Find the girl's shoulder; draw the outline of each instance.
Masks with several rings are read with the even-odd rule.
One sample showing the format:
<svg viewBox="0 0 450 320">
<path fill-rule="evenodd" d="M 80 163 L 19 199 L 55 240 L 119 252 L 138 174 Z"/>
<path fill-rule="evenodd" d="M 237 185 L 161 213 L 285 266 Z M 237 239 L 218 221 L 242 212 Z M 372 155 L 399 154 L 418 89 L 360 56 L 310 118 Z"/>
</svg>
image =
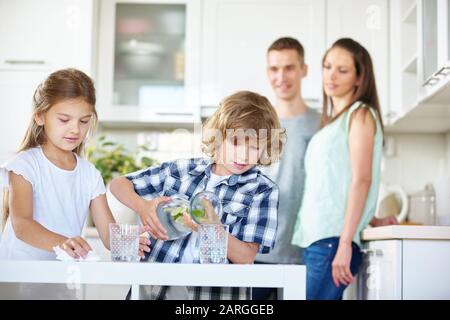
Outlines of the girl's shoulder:
<svg viewBox="0 0 450 320">
<path fill-rule="evenodd" d="M 0 165 L 0 186 L 7 186 L 9 183 L 8 172 L 13 172 L 18 175 L 22 176 L 34 186 L 35 183 L 39 174 L 40 168 L 39 164 L 42 160 L 41 152 L 39 147 L 31 148 L 17 153 L 11 157 L 4 163 Z"/>
<path fill-rule="evenodd" d="M 5 163 L 1 165 L 1 167 L 6 168 L 9 166 L 18 165 L 28 165 L 34 167 L 36 167 L 37 163 L 41 161 L 42 160 L 41 149 L 38 147 L 34 147 L 36 148 L 31 148 L 17 153 L 8 159 L 7 159 Z"/>
</svg>

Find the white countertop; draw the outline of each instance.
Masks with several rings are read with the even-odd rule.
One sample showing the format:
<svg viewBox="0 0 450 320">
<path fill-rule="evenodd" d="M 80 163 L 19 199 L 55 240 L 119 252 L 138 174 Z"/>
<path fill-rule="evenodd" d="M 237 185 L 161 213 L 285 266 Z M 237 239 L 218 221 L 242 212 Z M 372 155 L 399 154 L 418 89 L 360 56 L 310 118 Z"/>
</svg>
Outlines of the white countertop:
<svg viewBox="0 0 450 320">
<path fill-rule="evenodd" d="M 306 298 L 306 267 L 302 265 L 274 265 L 204 264 L 154 263 L 108 262 L 104 261 L 96 262 L 31 261 L 0 260 L 0 282 L 37 283 L 67 283 L 71 278 L 81 284 L 103 284 L 124 285 L 128 284 L 132 286 L 132 299 L 139 299 L 139 285 L 161 285 L 194 286 L 258 287 L 283 288 L 283 299 L 294 299 L 302 300 Z"/>
<path fill-rule="evenodd" d="M 361 240 L 367 241 L 371 240 L 394 239 L 412 239 L 445 240 L 450 240 L 450 226 L 427 226 L 405 225 L 394 225 L 392 226 L 387 226 L 371 228 L 368 228 L 362 231 Z"/>
</svg>

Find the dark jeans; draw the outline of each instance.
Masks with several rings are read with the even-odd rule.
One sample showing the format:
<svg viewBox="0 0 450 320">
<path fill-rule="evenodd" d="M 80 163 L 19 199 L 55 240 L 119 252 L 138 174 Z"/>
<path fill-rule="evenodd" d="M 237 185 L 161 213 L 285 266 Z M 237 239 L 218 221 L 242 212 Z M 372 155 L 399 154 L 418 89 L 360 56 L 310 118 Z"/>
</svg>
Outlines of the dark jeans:
<svg viewBox="0 0 450 320">
<path fill-rule="evenodd" d="M 332 262 L 335 256 L 339 242 L 339 237 L 332 237 L 316 241 L 307 248 L 304 253 L 304 260 L 307 269 L 306 290 L 306 300 L 337 300 L 342 299 L 343 292 L 347 286 L 341 284 L 339 287 L 336 287 L 332 278 Z M 362 255 L 359 246 L 352 242 L 352 257 L 350 267 L 351 272 L 355 276 L 357 273 L 362 261 Z"/>
</svg>

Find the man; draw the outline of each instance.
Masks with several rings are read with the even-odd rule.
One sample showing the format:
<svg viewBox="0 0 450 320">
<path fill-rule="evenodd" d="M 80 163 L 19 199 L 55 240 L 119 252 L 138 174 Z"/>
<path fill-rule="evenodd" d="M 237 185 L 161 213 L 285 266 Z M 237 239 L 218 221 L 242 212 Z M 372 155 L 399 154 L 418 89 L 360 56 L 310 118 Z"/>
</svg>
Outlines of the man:
<svg viewBox="0 0 450 320">
<path fill-rule="evenodd" d="M 287 140 L 281 160 L 278 164 L 274 165 L 262 171 L 279 185 L 279 191 L 278 226 L 274 249 L 268 254 L 258 254 L 255 263 L 281 264 L 302 264 L 303 256 L 303 249 L 291 244 L 293 230 L 301 204 L 303 194 L 305 177 L 304 166 L 304 158 L 307 146 L 313 135 L 319 130 L 320 122 L 320 114 L 307 106 L 302 96 L 302 80 L 307 76 L 308 67 L 305 61 L 304 48 L 298 40 L 288 37 L 278 38 L 267 50 L 267 75 L 276 97 L 274 105 L 282 126 L 286 129 Z M 256 300 L 271 299 L 276 298 L 276 288 L 252 288 L 252 298 Z M 396 222 L 391 218 L 383 219 L 374 219 L 370 222 L 372 226 L 388 225 Z"/>
</svg>

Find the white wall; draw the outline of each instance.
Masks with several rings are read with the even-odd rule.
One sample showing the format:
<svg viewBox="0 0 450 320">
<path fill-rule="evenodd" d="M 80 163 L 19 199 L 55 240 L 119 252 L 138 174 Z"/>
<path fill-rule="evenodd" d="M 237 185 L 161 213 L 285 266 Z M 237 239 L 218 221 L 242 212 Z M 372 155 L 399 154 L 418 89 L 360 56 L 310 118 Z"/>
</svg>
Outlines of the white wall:
<svg viewBox="0 0 450 320">
<path fill-rule="evenodd" d="M 450 176 L 450 130 L 446 135 L 446 146 L 447 164 L 447 176 Z"/>
<path fill-rule="evenodd" d="M 193 133 L 193 130 L 181 129 L 149 130 L 151 129 L 110 129 L 106 128 L 99 131 L 98 135 L 106 135 L 107 139 L 116 142 L 121 143 L 130 151 L 135 150 L 138 145 L 146 145 L 150 150 L 147 155 L 153 157 L 161 162 L 184 158 L 188 158 L 202 156 L 200 147 L 201 137 L 201 133 Z"/>
<path fill-rule="evenodd" d="M 448 175 L 450 166 L 450 133 L 446 134 L 392 134 L 386 134 L 387 145 L 393 142 L 393 156 L 389 156 L 385 155 L 382 167 L 382 181 L 389 184 L 401 184 L 407 193 L 413 193 L 424 188 L 427 183 L 432 183 L 439 175 L 444 174 Z"/>
</svg>

